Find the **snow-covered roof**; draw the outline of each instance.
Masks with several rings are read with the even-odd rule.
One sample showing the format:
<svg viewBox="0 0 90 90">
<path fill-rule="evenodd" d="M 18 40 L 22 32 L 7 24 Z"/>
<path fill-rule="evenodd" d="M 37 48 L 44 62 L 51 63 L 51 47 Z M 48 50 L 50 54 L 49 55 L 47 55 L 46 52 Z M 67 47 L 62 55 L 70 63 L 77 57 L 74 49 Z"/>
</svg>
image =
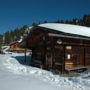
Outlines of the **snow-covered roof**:
<svg viewBox="0 0 90 90">
<path fill-rule="evenodd" d="M 46 28 L 55 30 L 60 31 L 66 33 L 74 34 L 79 35 L 86 36 L 90 37 L 90 28 L 88 27 L 76 25 L 66 24 L 50 23 L 45 23 L 47 24 L 42 24 L 38 25 L 38 26 Z"/>
<path fill-rule="evenodd" d="M 20 40 L 17 42 L 21 43 L 23 40 L 23 36 L 21 36 Z"/>
</svg>

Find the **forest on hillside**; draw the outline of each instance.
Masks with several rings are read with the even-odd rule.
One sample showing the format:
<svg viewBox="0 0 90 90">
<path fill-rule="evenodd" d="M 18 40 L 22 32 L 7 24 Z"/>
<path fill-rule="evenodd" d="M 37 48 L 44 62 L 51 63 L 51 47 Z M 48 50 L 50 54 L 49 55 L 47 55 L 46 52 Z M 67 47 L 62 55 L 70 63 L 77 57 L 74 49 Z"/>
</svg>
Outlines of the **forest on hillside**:
<svg viewBox="0 0 90 90">
<path fill-rule="evenodd" d="M 7 45 L 11 43 L 12 42 L 19 40 L 20 40 L 21 36 L 23 37 L 26 29 L 30 27 L 27 25 L 25 25 L 20 28 L 16 28 L 15 30 L 9 30 L 2 35 L 0 35 L 0 47 L 3 45 Z M 37 26 L 38 24 L 47 23 L 60 23 L 71 24 L 85 26 L 90 27 L 90 14 L 86 15 L 85 15 L 81 18 L 75 18 L 71 20 L 57 20 L 53 22 L 45 21 L 37 23 L 35 22 L 31 25 L 33 26 Z"/>
<path fill-rule="evenodd" d="M 19 40 L 20 40 L 21 36 L 23 37 L 26 29 L 30 27 L 28 25 L 24 25 L 24 26 L 20 28 L 16 28 L 15 30 L 10 30 L 6 32 L 2 35 L 0 35 L 0 47 L 3 45 L 7 45 L 11 43 L 12 42 Z"/>
</svg>

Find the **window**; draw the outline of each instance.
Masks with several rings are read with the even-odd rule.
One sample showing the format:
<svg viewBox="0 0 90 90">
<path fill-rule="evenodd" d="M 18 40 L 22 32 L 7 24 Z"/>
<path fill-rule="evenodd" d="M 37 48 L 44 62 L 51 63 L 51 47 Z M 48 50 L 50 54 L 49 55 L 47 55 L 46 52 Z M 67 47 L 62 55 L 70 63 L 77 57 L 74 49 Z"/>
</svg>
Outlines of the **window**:
<svg viewBox="0 0 90 90">
<path fill-rule="evenodd" d="M 69 54 L 67 54 L 67 59 L 70 60 L 71 59 L 71 55 Z"/>
</svg>

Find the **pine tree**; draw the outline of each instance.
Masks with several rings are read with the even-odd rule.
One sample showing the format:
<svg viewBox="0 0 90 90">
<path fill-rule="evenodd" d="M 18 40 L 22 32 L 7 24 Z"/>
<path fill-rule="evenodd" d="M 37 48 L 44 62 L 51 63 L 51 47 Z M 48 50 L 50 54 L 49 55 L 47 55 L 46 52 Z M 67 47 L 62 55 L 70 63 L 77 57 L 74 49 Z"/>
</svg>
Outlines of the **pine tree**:
<svg viewBox="0 0 90 90">
<path fill-rule="evenodd" d="M 84 26 L 86 26 L 90 27 L 90 15 L 85 15 L 84 14 L 83 19 Z"/>
<path fill-rule="evenodd" d="M 48 21 L 44 21 L 43 23 L 48 23 Z"/>
<path fill-rule="evenodd" d="M 33 22 L 32 26 L 37 26 L 38 24 L 34 22 Z"/>
</svg>

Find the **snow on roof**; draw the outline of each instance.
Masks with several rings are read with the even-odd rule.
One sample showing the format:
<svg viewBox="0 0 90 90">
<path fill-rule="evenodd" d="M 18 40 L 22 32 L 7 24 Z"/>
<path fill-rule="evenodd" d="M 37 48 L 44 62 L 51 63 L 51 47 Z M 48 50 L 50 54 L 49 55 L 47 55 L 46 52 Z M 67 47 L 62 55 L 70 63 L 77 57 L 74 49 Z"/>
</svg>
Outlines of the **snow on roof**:
<svg viewBox="0 0 90 90">
<path fill-rule="evenodd" d="M 47 24 L 42 24 L 38 25 L 38 26 L 46 28 L 55 30 L 60 31 L 66 33 L 74 34 L 79 35 L 86 36 L 90 37 L 90 28 L 88 27 L 76 25 L 66 24 L 50 23 L 45 23 Z"/>
<path fill-rule="evenodd" d="M 21 43 L 23 40 L 23 36 L 21 36 L 20 40 L 17 42 Z"/>
</svg>

